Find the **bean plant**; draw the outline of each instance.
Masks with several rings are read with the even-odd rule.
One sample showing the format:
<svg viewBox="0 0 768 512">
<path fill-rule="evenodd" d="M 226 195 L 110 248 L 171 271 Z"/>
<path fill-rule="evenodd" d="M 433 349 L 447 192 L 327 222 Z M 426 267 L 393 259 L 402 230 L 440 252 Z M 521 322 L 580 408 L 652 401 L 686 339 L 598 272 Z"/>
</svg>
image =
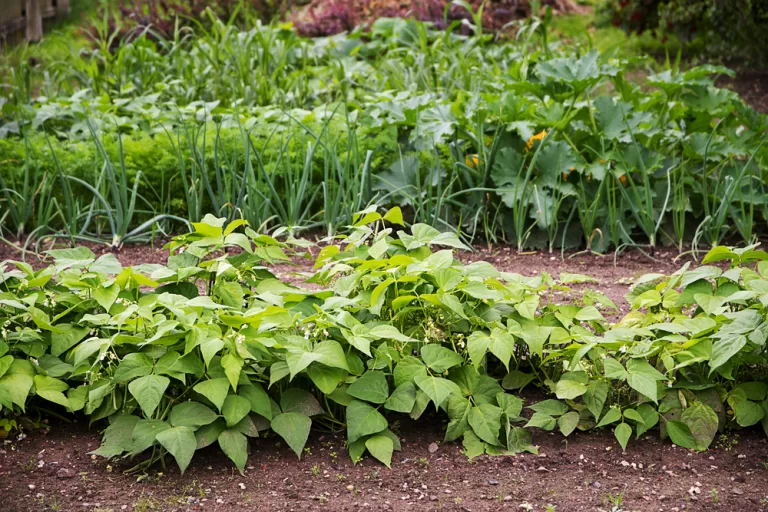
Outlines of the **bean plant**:
<svg viewBox="0 0 768 512">
<path fill-rule="evenodd" d="M 571 436 L 576 430 L 611 429 L 623 450 L 631 439 L 652 432 L 682 447 L 705 451 L 719 431 L 760 425 L 768 432 L 768 386 L 764 381 L 768 332 L 768 254 L 754 246 L 734 250 L 721 245 L 707 254 L 701 267 L 684 266 L 672 275 L 650 274 L 639 278 L 627 296 L 632 311 L 612 322 L 619 310 L 602 292 L 583 287 L 593 281 L 586 275 L 564 273 L 529 277 L 499 270 L 488 262 L 460 263 L 455 251 L 467 249 L 458 236 L 421 223 L 404 230 L 402 210 L 371 207 L 356 214 L 343 239 L 318 249 L 308 287 L 286 283 L 269 268 L 306 255 L 312 244 L 289 236 L 282 241 L 254 229 L 244 220 L 207 216 L 167 244 L 168 263 L 123 267 L 112 253 L 97 257 L 86 247 L 49 250 L 50 265 L 37 270 L 22 261 L 0 263 L 0 416 L 37 412 L 67 417 L 82 415 L 105 432 L 95 455 L 128 461 L 124 468 L 135 473 L 171 456 L 183 473 L 198 450 L 216 443 L 242 473 L 246 468 L 249 445 L 268 435 L 280 436 L 299 458 L 312 431 L 346 431 L 348 452 L 355 463 L 367 454 L 389 467 L 400 442 L 392 427 L 402 414 L 421 422 L 446 417 L 445 442 L 460 441 L 467 457 L 534 452 L 537 428 Z M 544 400 L 527 401 L 533 388 Z"/>
</svg>

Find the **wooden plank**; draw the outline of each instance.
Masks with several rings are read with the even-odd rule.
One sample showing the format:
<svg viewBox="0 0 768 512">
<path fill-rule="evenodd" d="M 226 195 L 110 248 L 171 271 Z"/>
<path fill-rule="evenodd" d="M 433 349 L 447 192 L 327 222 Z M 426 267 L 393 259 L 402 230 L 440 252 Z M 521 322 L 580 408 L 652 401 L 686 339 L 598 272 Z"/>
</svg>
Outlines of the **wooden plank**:
<svg viewBox="0 0 768 512">
<path fill-rule="evenodd" d="M 26 0 L 25 19 L 26 17 L 26 39 L 30 42 L 39 42 L 42 37 L 43 28 L 42 23 L 42 0 Z"/>
<path fill-rule="evenodd" d="M 17 19 L 22 17 L 22 4 L 23 0 L 4 0 L 4 3 L 8 3 L 0 10 L 0 27 L 4 26 L 6 22 L 10 22 L 11 20 L 16 21 Z"/>
</svg>

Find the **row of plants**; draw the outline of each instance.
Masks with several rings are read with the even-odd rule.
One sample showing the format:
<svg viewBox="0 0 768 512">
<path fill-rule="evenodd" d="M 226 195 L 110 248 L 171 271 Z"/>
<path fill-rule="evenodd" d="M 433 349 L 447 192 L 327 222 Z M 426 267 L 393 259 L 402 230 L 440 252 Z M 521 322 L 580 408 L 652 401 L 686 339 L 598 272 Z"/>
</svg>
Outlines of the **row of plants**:
<svg viewBox="0 0 768 512">
<path fill-rule="evenodd" d="M 408 222 L 458 230 L 464 243 L 482 239 L 513 244 L 519 249 L 578 247 L 599 251 L 644 245 L 652 253 L 659 244 L 710 246 L 734 239 L 753 243 L 768 220 L 766 118 L 743 103 L 736 93 L 714 87 L 714 78 L 731 71 L 710 65 L 682 71 L 678 63 L 656 66 L 549 39 L 548 16 L 517 22 L 515 39 L 499 40 L 476 27 L 472 36 L 459 35 L 452 24 L 442 32 L 415 20 L 379 19 L 368 29 L 314 40 L 299 37 L 289 25 L 259 24 L 246 31 L 212 16 L 209 28 L 176 32 L 166 40 L 143 32 L 111 52 L 106 33 L 103 46 L 44 67 L 47 80 L 33 98 L 32 68 L 11 68 L 0 123 L 0 229 L 15 237 L 49 234 L 77 239 L 105 239 L 117 246 L 126 239 L 183 229 L 181 218 L 199 222 L 206 211 L 270 228 L 319 229 L 331 234 L 351 222 L 352 213 L 371 204 L 402 206 Z M 650 74 L 636 82 L 638 68 Z"/>
<path fill-rule="evenodd" d="M 446 416 L 445 442 L 461 440 L 467 457 L 535 451 L 531 429 L 556 430 L 568 437 L 576 430 L 611 429 L 623 450 L 631 438 L 652 431 L 687 449 L 706 450 L 719 431 L 761 424 L 768 433 L 768 385 L 765 380 L 768 327 L 768 253 L 755 248 L 711 250 L 700 268 L 683 267 L 672 275 L 650 274 L 639 279 L 627 297 L 633 310 L 613 324 L 603 314 L 617 315 L 615 304 L 598 290 L 582 287 L 593 280 L 580 274 L 528 277 L 498 270 L 487 262 L 459 263 L 454 250 L 465 248 L 457 236 L 419 223 L 405 230 L 399 207 L 382 214 L 373 207 L 359 213 L 347 236 L 318 250 L 309 287 L 296 287 L 277 278 L 268 267 L 306 253 L 312 244 L 291 238 L 281 241 L 252 229 L 245 221 L 208 217 L 168 243 L 169 264 L 122 267 L 111 253 L 97 258 L 85 247 L 51 250 L 52 265 L 38 270 L 20 261 L 0 264 L 0 416 L 43 410 L 65 418 L 85 414 L 92 425 L 107 425 L 97 455 L 137 462 L 130 470 L 139 472 L 170 454 L 184 472 L 197 450 L 216 443 L 242 473 L 247 463 L 249 438 L 279 435 L 300 458 L 311 430 L 346 431 L 349 455 L 356 462 L 367 453 L 388 466 L 400 443 L 391 426 L 404 414 L 423 422 Z M 529 404 L 517 392 L 536 387 L 548 398 Z M 730 262 L 726 270 L 710 262 Z"/>
</svg>

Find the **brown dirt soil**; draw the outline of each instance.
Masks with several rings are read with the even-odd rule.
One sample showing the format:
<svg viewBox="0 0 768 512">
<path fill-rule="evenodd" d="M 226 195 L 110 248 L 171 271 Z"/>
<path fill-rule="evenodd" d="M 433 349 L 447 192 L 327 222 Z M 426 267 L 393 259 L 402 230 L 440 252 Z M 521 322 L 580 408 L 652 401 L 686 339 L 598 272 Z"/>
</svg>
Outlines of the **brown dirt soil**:
<svg viewBox="0 0 768 512">
<path fill-rule="evenodd" d="M 359 25 L 369 25 L 379 18 L 388 17 L 414 18 L 432 22 L 439 28 L 446 28 L 444 17 L 446 13 L 448 23 L 457 20 L 472 20 L 472 15 L 464 9 L 446 0 L 312 0 L 299 8 L 294 8 L 288 19 L 294 22 L 300 34 L 310 36 L 324 36 L 351 30 Z M 487 30 L 502 31 L 509 22 L 526 18 L 531 15 L 531 8 L 528 2 L 523 0 L 468 0 L 475 13 L 483 3 L 483 27 Z M 551 7 L 555 14 L 579 13 L 589 10 L 573 0 L 542 0 L 542 6 Z M 457 28 L 457 30 L 469 34 L 468 28 Z"/>
<path fill-rule="evenodd" d="M 252 440 L 246 473 L 241 477 L 216 446 L 198 453 L 183 478 L 171 460 L 166 470 L 156 466 L 142 482 L 121 472 L 131 463 L 110 462 L 87 454 L 99 446 L 101 424 L 88 428 L 85 417 L 71 425 L 38 423 L 38 428 L 28 427 L 26 439 L 7 441 L 0 449 L 0 510 L 11 512 L 55 510 L 120 511 L 213 510 L 367 510 L 445 510 L 470 511 L 525 510 L 545 511 L 550 503 L 559 511 L 612 510 L 614 500 L 622 499 L 619 510 L 739 510 L 747 511 L 768 510 L 768 441 L 756 429 L 727 434 L 704 454 L 695 454 L 659 441 L 651 435 L 631 443 L 624 455 L 610 432 L 573 434 L 566 440 L 559 434 L 536 431 L 533 436 L 540 453 L 500 457 L 483 456 L 469 463 L 457 443 L 441 444 L 445 419 L 402 420 L 399 431 L 404 450 L 395 454 L 391 470 L 368 458 L 355 467 L 346 454 L 343 434 L 314 433 L 300 462 L 277 437 Z M 541 253 L 520 255 L 504 247 L 461 254 L 464 261 L 486 260 L 504 270 L 530 275 L 546 272 L 556 275 L 563 270 L 592 275 L 600 281 L 597 286 L 626 310 L 623 298 L 630 279 L 648 272 L 671 272 L 680 265 L 672 251 L 660 250 L 657 263 L 638 253 L 625 253 L 614 267 L 613 258 L 584 255 L 564 259 Z M 126 247 L 116 255 L 123 265 L 166 262 L 166 252 L 146 246 Z M 297 271 L 310 272 L 308 264 L 276 266 L 275 270 L 285 278 Z M 6 247 L 1 247 L 0 260 L 19 256 Z M 107 248 L 95 245 L 94 252 L 103 253 Z M 528 393 L 528 402 L 542 398 Z"/>
<path fill-rule="evenodd" d="M 121 472 L 126 466 L 87 455 L 100 444 L 98 433 L 84 424 L 55 425 L 49 430 L 35 430 L 24 441 L 7 444 L 0 451 L 0 492 L 5 512 L 56 510 L 71 511 L 157 511 L 302 510 L 483 511 L 510 510 L 546 510 L 551 503 L 559 511 L 610 511 L 617 499 L 621 507 L 613 510 L 640 511 L 768 510 L 768 472 L 763 463 L 768 457 L 768 442 L 754 430 L 733 437 L 702 454 L 695 454 L 649 437 L 631 443 L 624 454 L 610 433 L 578 433 L 565 440 L 561 435 L 535 431 L 534 438 L 540 453 L 498 457 L 482 456 L 469 463 L 457 443 L 442 444 L 442 420 L 428 418 L 416 424 L 409 421 L 398 430 L 404 449 L 394 455 L 391 470 L 369 458 L 354 466 L 344 451 L 344 434 L 312 434 L 301 461 L 276 437 L 252 440 L 246 475 L 240 476 L 216 446 L 198 453 L 183 477 L 171 461 L 166 471 L 157 466 L 142 482 Z"/>
<path fill-rule="evenodd" d="M 722 77 L 717 81 L 716 85 L 730 89 L 738 93 L 745 102 L 761 113 L 768 114 L 768 69 L 738 69 L 736 78 Z"/>
</svg>

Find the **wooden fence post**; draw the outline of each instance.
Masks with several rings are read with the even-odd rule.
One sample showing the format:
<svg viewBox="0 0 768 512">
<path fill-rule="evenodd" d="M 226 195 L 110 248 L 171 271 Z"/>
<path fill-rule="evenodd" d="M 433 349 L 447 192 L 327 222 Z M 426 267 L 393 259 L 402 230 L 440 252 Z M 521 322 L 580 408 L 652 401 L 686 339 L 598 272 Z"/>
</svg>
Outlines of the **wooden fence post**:
<svg viewBox="0 0 768 512">
<path fill-rule="evenodd" d="M 61 16 L 69 14 L 70 10 L 70 0 L 56 0 L 56 8 L 57 16 Z"/>
<path fill-rule="evenodd" d="M 38 42 L 41 40 L 43 31 L 42 18 L 41 0 L 26 0 L 26 11 L 25 15 L 26 21 L 26 39 L 30 42 Z"/>
</svg>

